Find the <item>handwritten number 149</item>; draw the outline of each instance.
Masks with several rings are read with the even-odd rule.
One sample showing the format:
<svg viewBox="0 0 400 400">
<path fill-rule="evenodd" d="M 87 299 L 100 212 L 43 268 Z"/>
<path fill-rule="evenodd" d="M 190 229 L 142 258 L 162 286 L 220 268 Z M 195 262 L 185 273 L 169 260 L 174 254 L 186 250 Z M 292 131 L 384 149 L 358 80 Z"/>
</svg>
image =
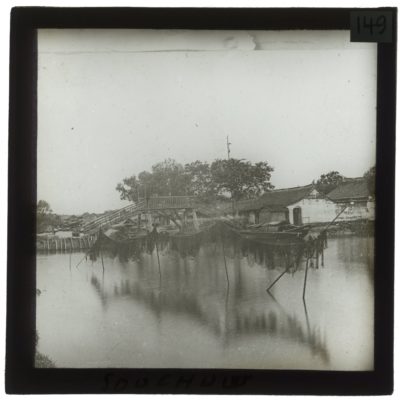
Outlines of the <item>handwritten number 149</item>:
<svg viewBox="0 0 400 400">
<path fill-rule="evenodd" d="M 357 32 L 359 33 L 364 30 L 368 29 L 371 35 L 372 35 L 377 32 L 380 34 L 384 33 L 386 29 L 386 17 L 382 15 L 376 18 L 364 16 L 363 17 L 359 16 L 357 18 Z"/>
</svg>

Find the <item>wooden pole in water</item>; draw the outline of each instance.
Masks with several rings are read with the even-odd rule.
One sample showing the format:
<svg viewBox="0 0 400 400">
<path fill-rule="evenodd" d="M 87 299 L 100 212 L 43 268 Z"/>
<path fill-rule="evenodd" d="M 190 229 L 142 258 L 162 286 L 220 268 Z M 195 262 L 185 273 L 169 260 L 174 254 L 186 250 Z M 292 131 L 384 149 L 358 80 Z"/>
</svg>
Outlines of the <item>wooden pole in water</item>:
<svg viewBox="0 0 400 400">
<path fill-rule="evenodd" d="M 266 290 L 269 292 L 269 291 L 281 278 L 286 272 L 287 274 L 288 269 L 285 269 L 272 283 Z"/>
<path fill-rule="evenodd" d="M 228 273 L 226 260 L 225 249 L 224 243 L 222 237 L 221 239 L 222 249 L 223 251 L 224 263 L 226 275 L 227 283 L 227 287 L 229 291 L 230 282 L 229 281 L 229 277 Z"/>
<path fill-rule="evenodd" d="M 104 265 L 103 254 L 101 250 L 100 249 L 101 258 L 103 273 L 103 278 L 104 276 L 105 269 Z"/>
<path fill-rule="evenodd" d="M 305 275 L 304 279 L 303 292 L 303 302 L 305 299 L 306 285 L 307 281 L 308 269 L 309 262 L 309 258 L 307 258 L 306 263 Z"/>
<path fill-rule="evenodd" d="M 79 262 L 77 263 L 76 268 L 78 268 L 78 267 L 83 261 L 87 256 L 89 252 L 86 252 L 85 254 Z"/>
<path fill-rule="evenodd" d="M 159 255 L 157 239 L 157 235 L 155 238 L 155 245 L 157 257 L 158 262 L 159 276 L 159 284 L 161 288 L 161 280 L 162 278 L 161 273 L 161 269 Z"/>
<path fill-rule="evenodd" d="M 322 242 L 321 249 L 321 266 L 324 267 L 324 245 Z"/>
</svg>

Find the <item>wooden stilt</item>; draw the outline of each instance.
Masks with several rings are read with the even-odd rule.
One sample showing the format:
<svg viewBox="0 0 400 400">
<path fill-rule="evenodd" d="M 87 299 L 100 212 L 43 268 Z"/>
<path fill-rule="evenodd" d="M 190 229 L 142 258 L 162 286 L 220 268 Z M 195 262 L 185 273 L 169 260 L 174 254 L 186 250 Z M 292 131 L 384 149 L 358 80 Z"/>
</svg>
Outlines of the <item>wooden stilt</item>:
<svg viewBox="0 0 400 400">
<path fill-rule="evenodd" d="M 321 254 L 321 266 L 324 267 L 324 249 L 322 245 Z"/>
<path fill-rule="evenodd" d="M 310 333 L 310 326 L 308 313 L 305 299 L 303 297 L 303 304 L 305 313 L 307 328 L 308 333 Z"/>
<path fill-rule="evenodd" d="M 157 257 L 158 262 L 159 276 L 159 286 L 161 287 L 162 276 L 161 275 L 161 270 L 159 254 L 158 248 L 157 237 L 155 239 L 155 245 Z"/>
<path fill-rule="evenodd" d="M 103 277 L 104 275 L 105 269 L 104 265 L 103 254 L 101 250 L 100 249 L 101 258 L 103 273 Z"/>
<path fill-rule="evenodd" d="M 285 269 L 272 283 L 266 290 L 269 292 L 269 291 L 281 278 L 284 274 L 288 272 L 288 269 Z"/>
<path fill-rule="evenodd" d="M 193 220 L 193 224 L 196 231 L 200 230 L 199 229 L 199 223 L 197 218 L 197 214 L 195 209 L 193 209 L 192 212 Z"/>
<path fill-rule="evenodd" d="M 305 300 L 305 296 L 307 280 L 308 270 L 309 260 L 307 257 L 306 266 L 304 279 L 303 292 L 303 301 Z"/>
<path fill-rule="evenodd" d="M 224 263 L 226 275 L 227 283 L 227 287 L 229 291 L 230 282 L 229 281 L 229 277 L 228 273 L 226 260 L 225 249 L 224 243 L 222 237 L 221 239 L 222 249 L 223 251 Z"/>
<path fill-rule="evenodd" d="M 76 268 L 78 268 L 78 267 L 83 261 L 86 257 L 86 253 L 84 257 L 83 256 L 81 260 L 77 263 Z"/>
</svg>

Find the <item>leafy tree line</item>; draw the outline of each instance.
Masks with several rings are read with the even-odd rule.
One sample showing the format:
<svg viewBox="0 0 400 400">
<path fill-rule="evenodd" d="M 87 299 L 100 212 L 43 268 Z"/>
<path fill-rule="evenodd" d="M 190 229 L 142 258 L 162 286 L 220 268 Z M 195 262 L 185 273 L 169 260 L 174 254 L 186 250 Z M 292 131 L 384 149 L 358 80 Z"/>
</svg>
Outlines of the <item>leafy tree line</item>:
<svg viewBox="0 0 400 400">
<path fill-rule="evenodd" d="M 343 181 L 346 178 L 337 171 L 332 171 L 326 174 L 322 174 L 316 183 L 316 188 L 320 193 L 327 194 L 340 185 Z M 370 196 L 375 196 L 375 189 L 376 169 L 373 165 L 369 170 L 365 172 L 363 176 L 366 180 L 368 189 Z"/>
<path fill-rule="evenodd" d="M 61 219 L 58 215 L 54 214 L 48 202 L 44 200 L 39 200 L 37 204 L 36 210 L 37 232 L 40 233 L 44 232 L 48 227 L 54 227 L 60 224 Z"/>
<path fill-rule="evenodd" d="M 172 159 L 167 159 L 152 166 L 151 171 L 143 171 L 136 175 L 125 178 L 117 185 L 116 189 L 120 194 L 120 198 L 124 200 L 136 201 L 140 198 L 148 198 L 152 196 L 169 196 L 192 195 L 208 200 L 220 198 L 230 198 L 236 200 L 254 197 L 274 188 L 270 181 L 273 168 L 266 162 L 260 162 L 253 164 L 247 160 L 231 158 L 232 159 L 217 159 L 210 164 L 199 160 L 183 165 Z"/>
<path fill-rule="evenodd" d="M 167 159 L 152 166 L 151 171 L 143 171 L 136 175 L 125 178 L 117 185 L 116 190 L 120 192 L 120 198 L 124 200 L 136 201 L 140 198 L 148 198 L 152 196 L 169 196 L 192 195 L 208 200 L 214 200 L 220 198 L 230 198 L 236 200 L 254 198 L 274 188 L 270 181 L 271 173 L 275 170 L 266 162 L 252 163 L 242 159 L 218 159 L 210 164 L 199 160 L 183 165 L 172 159 Z M 345 178 L 337 171 L 331 171 L 321 175 L 315 184 L 318 191 L 326 195 L 341 184 Z M 367 182 L 369 192 L 372 197 L 375 193 L 375 165 L 363 175 Z"/>
</svg>

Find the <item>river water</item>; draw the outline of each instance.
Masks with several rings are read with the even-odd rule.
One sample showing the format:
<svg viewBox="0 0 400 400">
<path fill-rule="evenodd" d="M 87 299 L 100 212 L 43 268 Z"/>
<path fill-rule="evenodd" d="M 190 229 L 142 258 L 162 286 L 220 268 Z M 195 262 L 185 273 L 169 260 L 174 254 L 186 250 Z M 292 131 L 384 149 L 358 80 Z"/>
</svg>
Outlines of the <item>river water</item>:
<svg viewBox="0 0 400 400">
<path fill-rule="evenodd" d="M 37 297 L 37 329 L 39 336 L 38 351 L 48 356 L 58 367 L 69 368 L 117 367 L 122 368 L 238 368 L 263 369 L 373 370 L 373 325 L 374 321 L 373 238 L 350 237 L 330 238 L 325 253 L 324 267 L 308 269 L 305 305 L 302 300 L 304 264 L 293 274 L 286 274 L 271 290 L 273 297 L 266 292 L 266 288 L 283 270 L 277 265 L 269 269 L 257 256 L 239 254 L 228 247 L 224 249 L 218 242 L 202 246 L 197 254 L 184 256 L 172 251 L 159 251 L 160 269 L 156 251 L 133 257 L 109 256 L 98 257 L 95 261 L 85 260 L 77 267 L 78 262 L 84 257 L 83 253 L 37 254 L 37 287 L 40 291 Z"/>
</svg>

